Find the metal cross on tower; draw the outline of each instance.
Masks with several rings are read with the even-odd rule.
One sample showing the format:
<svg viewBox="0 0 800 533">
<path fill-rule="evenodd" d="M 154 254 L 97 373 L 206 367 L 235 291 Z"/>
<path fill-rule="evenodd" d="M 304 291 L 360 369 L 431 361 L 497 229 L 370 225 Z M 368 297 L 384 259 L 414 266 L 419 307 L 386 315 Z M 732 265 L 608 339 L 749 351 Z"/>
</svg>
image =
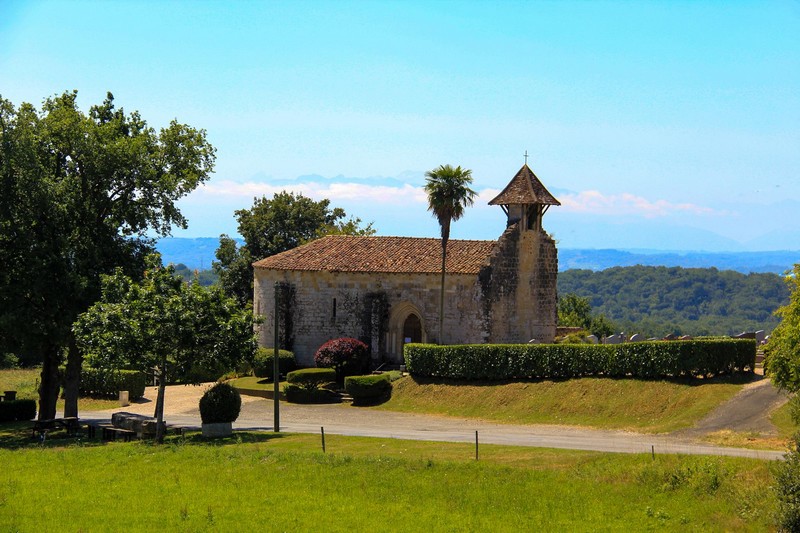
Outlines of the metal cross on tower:
<svg viewBox="0 0 800 533">
<path fill-rule="evenodd" d="M 524 156 L 525 160 L 525 164 L 527 165 L 528 154 L 526 149 Z"/>
</svg>

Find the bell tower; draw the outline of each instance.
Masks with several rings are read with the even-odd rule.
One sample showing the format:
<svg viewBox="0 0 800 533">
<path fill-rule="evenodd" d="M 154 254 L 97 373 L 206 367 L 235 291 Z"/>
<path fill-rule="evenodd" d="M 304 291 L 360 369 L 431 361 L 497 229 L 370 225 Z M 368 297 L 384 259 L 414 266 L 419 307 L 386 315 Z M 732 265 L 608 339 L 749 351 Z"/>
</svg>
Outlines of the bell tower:
<svg viewBox="0 0 800 533">
<path fill-rule="evenodd" d="M 484 342 L 501 343 L 552 342 L 555 336 L 557 321 L 557 284 L 558 262 L 555 240 L 542 229 L 542 218 L 549 207 L 561 204 L 544 186 L 528 166 L 526 162 L 500 194 L 490 201 L 489 205 L 500 205 L 507 216 L 507 225 L 486 265 L 482 269 L 479 279 L 484 303 Z"/>
<path fill-rule="evenodd" d="M 526 163 L 525 163 L 500 194 L 490 201 L 488 205 L 500 205 L 508 217 L 507 227 L 517 223 L 521 232 L 529 230 L 542 231 L 542 218 L 551 205 L 561 205 L 559 201 L 548 191 Z"/>
</svg>

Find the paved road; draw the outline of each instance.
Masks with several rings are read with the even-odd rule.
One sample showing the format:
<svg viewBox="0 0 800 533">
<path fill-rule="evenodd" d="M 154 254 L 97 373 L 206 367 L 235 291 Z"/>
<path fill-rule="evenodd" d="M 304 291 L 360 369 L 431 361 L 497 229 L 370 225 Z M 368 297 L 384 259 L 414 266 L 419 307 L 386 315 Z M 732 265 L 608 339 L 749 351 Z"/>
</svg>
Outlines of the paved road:
<svg viewBox="0 0 800 533">
<path fill-rule="evenodd" d="M 777 435 L 777 430 L 770 421 L 768 414 L 788 401 L 788 394 L 776 388 L 769 379 L 760 376 L 753 382 L 748 384 L 731 400 L 719 406 L 703 419 L 698 422 L 695 427 L 679 432 L 680 435 L 687 437 L 698 437 L 721 430 L 729 430 L 739 432 L 754 432 L 767 435 Z"/>
<path fill-rule="evenodd" d="M 735 456 L 765 459 L 782 459 L 783 452 L 768 451 L 712 446 L 697 441 L 693 436 L 677 434 L 656 435 L 551 425 L 508 425 L 469 419 L 401 413 L 354 407 L 346 404 L 318 405 L 298 405 L 281 402 L 281 432 L 319 433 L 322 426 L 327 434 L 394 438 L 414 440 L 458 442 L 474 442 L 476 430 L 481 443 L 626 453 L 673 453 Z M 173 386 L 167 389 L 165 404 L 165 419 L 172 424 L 199 427 L 200 419 L 197 404 L 205 387 Z M 273 430 L 273 401 L 244 396 L 242 411 L 233 427 L 243 430 Z M 82 412 L 80 418 L 88 420 L 109 420 L 113 411 L 124 411 L 152 415 L 155 389 L 149 387 L 143 402 L 110 411 Z"/>
</svg>

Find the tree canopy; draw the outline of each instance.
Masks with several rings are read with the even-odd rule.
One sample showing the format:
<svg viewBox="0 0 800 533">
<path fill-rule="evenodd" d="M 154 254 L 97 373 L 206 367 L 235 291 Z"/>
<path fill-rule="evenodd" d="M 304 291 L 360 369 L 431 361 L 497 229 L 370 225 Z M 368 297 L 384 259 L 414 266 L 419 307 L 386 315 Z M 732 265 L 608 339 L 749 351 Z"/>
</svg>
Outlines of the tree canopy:
<svg viewBox="0 0 800 533">
<path fill-rule="evenodd" d="M 112 276 L 102 276 L 102 298 L 80 316 L 74 326 L 77 341 L 91 365 L 106 368 L 138 368 L 144 370 L 159 367 L 160 385 L 155 415 L 160 423 L 163 417 L 164 386 L 172 374 L 179 372 L 193 364 L 201 364 L 234 368 L 241 360 L 252 359 L 256 346 L 252 313 L 224 294 L 219 287 L 203 287 L 196 281 L 188 283 L 176 276 L 173 266 L 161 267 L 159 256 L 148 256 L 148 264 L 142 282 L 138 283 L 118 269 Z"/>
<path fill-rule="evenodd" d="M 791 274 L 786 279 L 791 288 L 790 302 L 776 311 L 776 315 L 780 317 L 781 322 L 772 332 L 765 349 L 766 355 L 765 367 L 775 384 L 791 392 L 800 392 L 800 264 L 796 264 Z"/>
<path fill-rule="evenodd" d="M 443 343 L 444 297 L 446 268 L 447 245 L 449 240 L 451 222 L 458 220 L 463 216 L 466 207 L 473 205 L 476 192 L 468 187 L 472 182 L 471 169 L 462 169 L 461 166 L 453 167 L 447 163 L 427 172 L 425 190 L 428 196 L 428 208 L 439 223 L 441 231 L 442 255 L 438 342 Z"/>
<path fill-rule="evenodd" d="M 283 252 L 320 237 L 332 234 L 355 235 L 371 235 L 375 233 L 371 222 L 363 227 L 360 218 L 348 217 L 343 208 L 331 208 L 329 199 L 315 201 L 300 194 L 282 191 L 270 198 L 255 198 L 253 206 L 248 209 L 240 209 L 235 212 L 239 233 L 245 240 L 244 246 L 238 246 L 235 240 L 226 235 L 220 236 L 220 245 L 216 253 L 217 260 L 213 265 L 214 271 L 219 275 L 220 283 L 227 294 L 238 299 L 243 304 L 252 301 L 253 262 L 275 254 Z"/>
<path fill-rule="evenodd" d="M 779 275 L 768 273 L 745 274 L 713 268 L 697 268 L 634 266 L 630 267 L 615 267 L 600 271 L 580 270 L 567 270 L 558 274 L 558 294 L 574 294 L 587 299 L 593 311 L 606 316 L 622 331 L 660 337 L 670 334 L 685 335 L 731 335 L 745 331 L 770 330 L 779 323 L 773 312 L 788 301 L 789 291 Z"/>
<path fill-rule="evenodd" d="M 81 355 L 74 349 L 70 325 L 100 296 L 100 276 L 122 266 L 130 276 L 142 273 L 144 257 L 153 248 L 148 234 L 167 235 L 173 225 L 186 228 L 187 221 L 174 203 L 209 178 L 215 159 L 215 150 L 206 140 L 205 132 L 173 121 L 157 133 L 135 112 L 127 114 L 115 106 L 112 94 L 85 113 L 77 107 L 77 90 L 46 99 L 40 111 L 26 102 L 17 107 L 0 97 L 0 264 L 0 348 L 19 353 L 25 363 L 42 362 L 39 418 L 53 418 L 58 388 L 57 369 L 64 351 L 68 347 L 66 414 L 77 414 L 77 383 Z"/>
<path fill-rule="evenodd" d="M 600 339 L 610 335 L 614 332 L 614 325 L 603 314 L 593 314 L 591 306 L 588 298 L 580 297 L 573 293 L 569 293 L 559 298 L 557 306 L 558 322 L 559 326 L 579 327 L 591 333 Z"/>
</svg>

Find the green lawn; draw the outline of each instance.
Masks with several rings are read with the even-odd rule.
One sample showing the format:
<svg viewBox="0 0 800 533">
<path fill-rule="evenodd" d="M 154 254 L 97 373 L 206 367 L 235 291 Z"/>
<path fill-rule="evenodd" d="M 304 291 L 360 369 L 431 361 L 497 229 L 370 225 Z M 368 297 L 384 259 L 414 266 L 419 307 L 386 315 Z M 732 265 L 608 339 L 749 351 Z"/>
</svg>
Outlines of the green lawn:
<svg viewBox="0 0 800 533">
<path fill-rule="evenodd" d="M 145 443 L 77 444 L 70 440 L 49 440 L 44 448 L 29 444 L 14 450 L 6 449 L 10 442 L 23 442 L 9 430 L 0 430 L 0 464 L 4 464 L 0 487 L 0 531 L 74 530 L 79 531 L 147 531 L 168 529 L 182 531 L 505 531 L 565 530 L 574 531 L 654 530 L 701 531 L 772 531 L 775 500 L 771 492 L 768 462 L 730 458 L 610 454 L 483 445 L 479 461 L 475 461 L 473 445 L 327 436 L 327 453 L 321 453 L 319 435 L 240 434 L 232 439 L 207 443 L 192 435 L 186 441 L 174 436 L 163 447 Z"/>
<path fill-rule="evenodd" d="M 525 424 L 554 424 L 586 426 L 611 429 L 626 429 L 644 432 L 667 432 L 692 426 L 715 407 L 733 397 L 747 381 L 747 377 L 721 378 L 706 380 L 644 380 L 601 378 L 586 378 L 557 381 L 549 380 L 505 383 L 443 380 L 407 377 L 395 382 L 391 400 L 377 408 L 391 410 L 477 418 L 501 422 Z"/>
<path fill-rule="evenodd" d="M 237 378 L 228 381 L 228 383 L 237 388 L 264 391 L 274 391 L 274 383 L 271 379 L 255 377 L 256 376 L 245 376 Z M 278 383 L 281 391 L 286 384 L 284 380 Z"/>
</svg>

